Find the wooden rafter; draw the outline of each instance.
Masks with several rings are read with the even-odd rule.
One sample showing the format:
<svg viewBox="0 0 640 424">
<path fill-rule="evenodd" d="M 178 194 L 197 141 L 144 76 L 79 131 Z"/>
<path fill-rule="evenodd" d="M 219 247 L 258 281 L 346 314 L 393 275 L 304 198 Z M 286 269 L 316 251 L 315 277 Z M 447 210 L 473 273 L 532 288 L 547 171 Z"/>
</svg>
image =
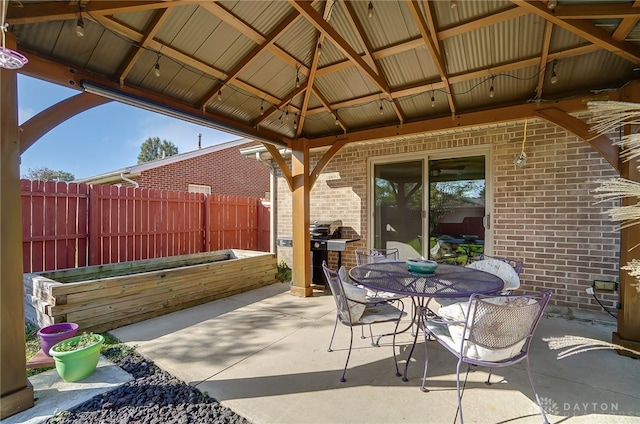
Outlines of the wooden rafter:
<svg viewBox="0 0 640 424">
<path fill-rule="evenodd" d="M 264 37 L 263 41 L 257 45 L 247 54 L 236 65 L 228 74 L 225 80 L 215 85 L 199 102 L 200 107 L 204 109 L 208 103 L 212 100 L 223 86 L 232 84 L 238 77 L 240 73 L 256 60 L 263 51 L 272 46 L 279 36 L 293 24 L 299 16 L 298 11 L 293 11 L 283 19 L 268 35 Z"/>
<path fill-rule="evenodd" d="M 536 99 L 542 99 L 542 90 L 544 85 L 544 81 L 546 73 L 546 66 L 547 64 L 551 38 L 553 27 L 553 23 L 546 21 L 545 27 L 542 46 L 540 59 L 538 69 L 539 69 L 537 85 L 536 90 Z"/>
<path fill-rule="evenodd" d="M 640 10 L 627 3 L 608 3 L 604 4 L 580 4 L 567 6 L 559 5 L 554 8 L 554 15 L 561 19 L 617 19 L 627 17 L 640 17 Z"/>
<path fill-rule="evenodd" d="M 534 112 L 536 115 L 565 129 L 582 139 L 590 145 L 602 155 L 616 170 L 620 171 L 619 156 L 619 148 L 613 144 L 611 140 L 606 135 L 599 135 L 595 136 L 590 130 L 589 125 L 583 121 L 570 115 L 566 112 L 556 108 L 548 108 Z"/>
<path fill-rule="evenodd" d="M 519 120 L 535 116 L 537 111 L 549 108 L 546 104 L 527 103 L 523 104 L 498 108 L 482 111 L 457 114 L 453 120 L 449 117 L 441 117 L 428 120 L 405 123 L 403 127 L 399 128 L 395 125 L 384 127 L 351 132 L 340 136 L 332 136 L 320 137 L 309 141 L 309 148 L 316 148 L 329 146 L 337 141 L 346 141 L 347 143 L 376 140 L 414 134 L 419 134 L 456 128 L 458 129 L 467 127 Z M 595 98 L 602 100 L 619 100 L 619 92 L 611 92 L 596 96 L 592 95 L 577 97 L 560 101 L 554 103 L 553 108 L 569 113 L 586 110 L 586 102 Z"/>
<path fill-rule="evenodd" d="M 444 84 L 444 90 L 447 94 L 448 101 L 452 115 L 455 115 L 456 111 L 456 107 L 453 98 L 444 61 L 434 40 L 429 29 L 426 21 L 417 2 L 413 0 L 408 0 L 409 9 L 425 43 L 438 70 L 441 79 Z"/>
<path fill-rule="evenodd" d="M 605 50 L 609 51 L 635 64 L 640 65 L 640 48 L 631 44 L 614 39 L 607 31 L 594 25 L 587 21 L 583 20 L 575 20 L 567 21 L 556 17 L 554 13 L 541 3 L 521 0 L 510 0 L 515 4 L 523 8 L 529 12 L 533 13 L 549 21 L 558 26 L 583 38 Z"/>
<path fill-rule="evenodd" d="M 116 73 L 118 74 L 121 87 L 124 86 L 125 79 L 139 58 L 160 29 L 162 25 L 168 18 L 173 7 L 173 6 L 164 9 L 160 9 L 156 11 L 144 34 L 142 34 L 142 38 L 137 45 L 133 46 L 130 50 L 128 58 L 120 65 L 120 70 Z"/>
<path fill-rule="evenodd" d="M 631 32 L 640 19 L 639 17 L 627 17 L 622 19 L 618 25 L 612 36 L 613 39 L 620 41 L 624 40 Z M 631 5 L 635 8 L 640 8 L 640 0 L 637 0 Z"/>
<path fill-rule="evenodd" d="M 496 24 L 522 16 L 526 14 L 526 11 L 516 6 L 512 6 L 508 8 L 483 17 L 479 17 L 447 28 L 443 28 L 438 31 L 437 36 L 440 41 L 489 26 Z"/>
<path fill-rule="evenodd" d="M 295 89 L 291 92 L 285 97 L 272 104 L 254 123 L 254 126 L 258 126 L 270 116 L 278 111 L 287 106 L 294 109 L 296 113 L 302 113 L 299 109 L 295 107 L 290 105 L 291 101 L 306 90 L 307 90 L 307 80 L 305 83 Z"/>
<path fill-rule="evenodd" d="M 328 24 L 318 12 L 313 8 L 311 4 L 301 0 L 289 0 L 291 5 L 299 11 L 316 29 L 322 33 L 350 60 L 356 64 L 372 82 L 374 82 L 381 91 L 387 96 L 389 92 L 389 88 L 385 80 L 373 70 L 367 63 L 332 26 Z"/>
</svg>

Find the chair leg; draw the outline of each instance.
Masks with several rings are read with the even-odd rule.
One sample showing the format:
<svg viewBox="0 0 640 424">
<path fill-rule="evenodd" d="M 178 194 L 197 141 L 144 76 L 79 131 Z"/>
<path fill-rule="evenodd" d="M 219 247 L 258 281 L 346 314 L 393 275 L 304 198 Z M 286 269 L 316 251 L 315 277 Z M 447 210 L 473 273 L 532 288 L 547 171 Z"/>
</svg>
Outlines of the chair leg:
<svg viewBox="0 0 640 424">
<path fill-rule="evenodd" d="M 491 384 L 490 379 L 492 374 L 492 370 L 493 369 L 489 368 L 489 374 L 487 379 L 485 383 L 487 385 L 492 385 L 492 382 Z"/>
<path fill-rule="evenodd" d="M 342 376 L 340 380 L 342 382 L 346 382 L 346 378 L 345 377 L 348 364 L 352 347 L 353 341 L 353 327 L 350 327 L 350 343 L 347 358 L 345 364 L 345 365 Z"/>
<path fill-rule="evenodd" d="M 396 377 L 402 376 L 401 375 L 399 371 L 398 363 L 395 348 L 395 343 L 396 339 L 397 331 L 400 321 L 400 319 L 396 322 L 396 326 L 393 334 L 392 345 L 393 352 L 394 358 L 394 362 L 396 369 Z"/>
<path fill-rule="evenodd" d="M 462 406 L 462 395 L 460 385 L 460 369 L 462 362 L 462 358 L 459 358 L 456 369 L 456 385 L 458 401 L 458 412 L 460 420 L 460 424 L 464 423 L 463 419 Z"/>
<path fill-rule="evenodd" d="M 541 402 L 534 385 L 530 367 L 528 355 L 525 360 L 525 365 L 532 389 L 537 403 L 543 418 L 543 422 L 546 424 L 549 424 L 549 422 Z"/>
<path fill-rule="evenodd" d="M 422 392 L 428 392 L 428 390 L 426 387 L 426 383 L 428 364 L 429 357 L 428 338 L 428 334 L 425 330 L 424 332 L 425 354 L 425 364 L 423 377 L 421 389 Z"/>
<path fill-rule="evenodd" d="M 329 346 L 327 350 L 328 352 L 332 352 L 331 345 L 332 347 L 332 342 L 334 338 L 338 322 L 338 316 L 336 315 L 333 332 L 331 337 Z"/>
</svg>

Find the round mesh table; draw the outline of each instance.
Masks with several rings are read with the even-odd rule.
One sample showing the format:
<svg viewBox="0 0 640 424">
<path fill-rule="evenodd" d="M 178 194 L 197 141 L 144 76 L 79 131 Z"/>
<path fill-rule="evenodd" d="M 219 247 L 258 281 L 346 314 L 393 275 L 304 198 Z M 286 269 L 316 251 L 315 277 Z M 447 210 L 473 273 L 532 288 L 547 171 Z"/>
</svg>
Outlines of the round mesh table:
<svg viewBox="0 0 640 424">
<path fill-rule="evenodd" d="M 429 299 L 468 299 L 473 293 L 488 294 L 498 293 L 502 290 L 504 283 L 500 277 L 486 272 L 462 266 L 446 264 L 439 264 L 435 272 L 431 274 L 410 273 L 405 262 L 391 261 L 380 262 L 360 265 L 353 268 L 349 271 L 350 278 L 357 283 L 370 289 L 403 295 L 411 297 L 415 306 L 412 322 L 405 331 L 412 327 L 413 323 L 417 323 L 422 310 L 428 307 Z M 409 352 L 404 371 L 403 381 L 407 381 L 407 371 L 417 340 L 418 330 L 414 335 L 413 344 Z"/>
</svg>

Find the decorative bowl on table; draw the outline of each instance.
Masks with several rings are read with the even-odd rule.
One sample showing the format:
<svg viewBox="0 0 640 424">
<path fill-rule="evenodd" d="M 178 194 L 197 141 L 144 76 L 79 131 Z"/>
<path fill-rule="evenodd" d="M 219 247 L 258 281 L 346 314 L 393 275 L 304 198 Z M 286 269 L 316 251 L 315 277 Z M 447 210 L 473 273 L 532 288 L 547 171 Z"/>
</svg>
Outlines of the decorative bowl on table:
<svg viewBox="0 0 640 424">
<path fill-rule="evenodd" d="M 427 275 L 432 274 L 435 272 L 438 265 L 437 262 L 429 260 L 421 259 L 407 259 L 406 264 L 408 271 L 414 273 L 423 275 Z"/>
</svg>

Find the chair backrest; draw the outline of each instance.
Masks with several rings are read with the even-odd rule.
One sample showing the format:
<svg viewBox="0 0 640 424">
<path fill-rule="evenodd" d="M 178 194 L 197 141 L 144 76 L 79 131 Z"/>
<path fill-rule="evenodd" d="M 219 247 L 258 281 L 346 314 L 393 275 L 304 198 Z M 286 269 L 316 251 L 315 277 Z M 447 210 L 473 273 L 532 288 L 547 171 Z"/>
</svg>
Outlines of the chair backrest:
<svg viewBox="0 0 640 424">
<path fill-rule="evenodd" d="M 497 259 L 485 257 L 487 258 L 477 260 L 465 266 L 467 267 L 476 269 L 493 274 L 501 278 L 504 282 L 502 293 L 507 293 L 520 287 L 520 279 L 515 269 L 507 262 Z"/>
<path fill-rule="evenodd" d="M 479 260 L 486 259 L 494 259 L 502 261 L 511 265 L 519 276 L 523 270 L 524 262 L 525 261 L 512 258 L 505 257 L 499 256 L 491 256 L 483 254 L 479 255 Z"/>
<path fill-rule="evenodd" d="M 517 295 L 499 296 L 471 295 L 464 331 L 465 342 L 474 344 L 476 358 L 482 359 L 488 362 L 505 361 L 519 361 L 527 355 L 533 335 L 551 295 L 551 289 L 542 292 Z M 499 359 L 494 355 L 502 355 Z"/>
<path fill-rule="evenodd" d="M 322 268 L 331 290 L 332 295 L 336 304 L 338 317 L 341 322 L 346 325 L 351 325 L 351 315 L 348 300 L 342 283 L 337 271 L 332 270 L 327 266 L 326 261 L 323 261 Z"/>
<path fill-rule="evenodd" d="M 371 248 L 373 249 L 356 249 L 355 253 L 356 257 L 356 264 L 359 265 L 365 264 L 374 263 L 386 260 L 391 260 L 395 261 L 399 260 L 399 251 L 397 248 L 383 249 Z"/>
</svg>

